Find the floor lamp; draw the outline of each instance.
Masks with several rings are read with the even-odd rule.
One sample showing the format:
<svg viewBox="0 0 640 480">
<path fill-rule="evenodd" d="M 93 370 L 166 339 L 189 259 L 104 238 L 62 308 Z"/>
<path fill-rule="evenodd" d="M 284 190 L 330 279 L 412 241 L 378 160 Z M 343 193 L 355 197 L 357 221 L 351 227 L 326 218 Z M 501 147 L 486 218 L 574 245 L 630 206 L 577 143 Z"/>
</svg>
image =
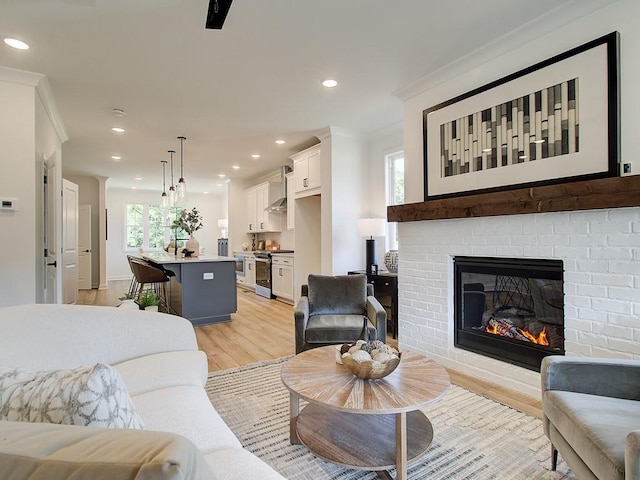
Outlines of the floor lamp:
<svg viewBox="0 0 640 480">
<path fill-rule="evenodd" d="M 385 236 L 386 219 L 382 218 L 366 218 L 358 220 L 358 234 L 363 237 L 368 237 L 366 240 L 366 274 L 372 274 L 372 265 L 376 265 L 376 254 L 375 237 Z"/>
</svg>

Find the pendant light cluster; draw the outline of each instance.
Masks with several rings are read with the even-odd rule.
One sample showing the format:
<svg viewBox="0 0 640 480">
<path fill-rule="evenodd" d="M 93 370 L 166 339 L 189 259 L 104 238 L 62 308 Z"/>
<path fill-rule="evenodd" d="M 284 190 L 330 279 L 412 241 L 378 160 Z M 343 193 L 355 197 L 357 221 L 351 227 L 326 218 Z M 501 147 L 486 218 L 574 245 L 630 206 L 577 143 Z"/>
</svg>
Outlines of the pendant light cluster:
<svg viewBox="0 0 640 480">
<path fill-rule="evenodd" d="M 176 205 L 179 202 L 186 200 L 187 196 L 187 191 L 186 182 L 184 178 L 183 147 L 183 143 L 186 137 L 182 136 L 176 137 L 180 142 L 180 177 L 177 185 L 174 184 L 173 163 L 173 155 L 177 152 L 174 150 L 168 150 L 170 157 L 170 174 L 171 180 L 168 195 L 166 191 L 165 172 L 166 160 L 160 161 L 163 165 L 163 189 L 161 197 L 163 207 L 172 206 Z"/>
</svg>

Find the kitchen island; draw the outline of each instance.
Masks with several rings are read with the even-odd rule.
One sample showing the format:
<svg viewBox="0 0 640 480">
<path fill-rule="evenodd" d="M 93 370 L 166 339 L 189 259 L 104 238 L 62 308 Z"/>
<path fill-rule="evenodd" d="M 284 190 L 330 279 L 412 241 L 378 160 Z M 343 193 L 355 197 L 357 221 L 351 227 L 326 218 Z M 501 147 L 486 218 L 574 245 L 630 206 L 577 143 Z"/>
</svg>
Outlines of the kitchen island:
<svg viewBox="0 0 640 480">
<path fill-rule="evenodd" d="M 167 271 L 171 279 L 168 295 L 170 311 L 190 320 L 194 326 L 229 321 L 232 313 L 237 312 L 237 299 L 235 265 L 235 258 L 210 255 L 202 255 L 198 257 L 183 257 L 160 252 L 141 255 L 144 259 L 159 266 Z"/>
</svg>

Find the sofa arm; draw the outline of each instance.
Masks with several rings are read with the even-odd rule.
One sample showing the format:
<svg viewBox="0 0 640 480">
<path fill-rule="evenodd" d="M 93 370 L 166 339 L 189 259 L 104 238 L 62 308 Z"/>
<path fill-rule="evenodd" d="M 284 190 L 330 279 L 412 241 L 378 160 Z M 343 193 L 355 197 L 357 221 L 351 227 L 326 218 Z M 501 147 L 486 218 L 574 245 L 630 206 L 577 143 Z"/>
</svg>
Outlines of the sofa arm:
<svg viewBox="0 0 640 480">
<path fill-rule="evenodd" d="M 375 325 L 377 334 L 377 339 L 385 343 L 386 343 L 387 323 L 387 317 L 386 312 L 376 297 L 369 295 L 366 302 L 367 316 L 371 322 Z"/>
<path fill-rule="evenodd" d="M 626 440 L 625 461 L 625 480 L 637 480 L 640 476 L 640 429 L 629 433 Z"/>
<path fill-rule="evenodd" d="M 0 421 L 0 462 L 5 480 L 52 480 L 76 478 L 90 478 L 94 480 L 110 480 L 118 478 L 134 478 L 138 480 L 210 480 L 215 477 L 204 457 L 191 441 L 179 435 L 163 432 L 123 429 L 111 429 L 49 424 Z"/>
<path fill-rule="evenodd" d="M 631 360 L 557 356 L 548 356 L 543 359 L 541 366 L 541 380 L 542 396 L 548 390 L 559 390 L 590 394 L 623 399 L 640 400 L 640 360 Z"/>
<path fill-rule="evenodd" d="M 298 302 L 294 311 L 295 329 L 295 342 L 296 354 L 301 352 L 305 342 L 305 333 L 309 316 L 309 300 L 307 296 L 302 296 Z"/>
</svg>

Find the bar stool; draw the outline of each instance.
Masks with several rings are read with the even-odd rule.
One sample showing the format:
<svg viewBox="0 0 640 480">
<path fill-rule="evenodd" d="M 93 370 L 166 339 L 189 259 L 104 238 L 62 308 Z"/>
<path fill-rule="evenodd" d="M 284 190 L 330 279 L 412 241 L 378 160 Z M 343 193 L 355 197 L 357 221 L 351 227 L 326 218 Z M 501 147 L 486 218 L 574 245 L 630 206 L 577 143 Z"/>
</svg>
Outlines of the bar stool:
<svg viewBox="0 0 640 480">
<path fill-rule="evenodd" d="M 159 296 L 161 310 L 168 312 L 169 310 L 168 299 L 166 289 L 166 284 L 171 280 L 163 270 L 149 264 L 143 260 L 135 257 L 130 257 L 130 264 L 136 281 L 138 286 L 135 296 L 138 300 L 146 285 Z"/>
<path fill-rule="evenodd" d="M 132 261 L 136 259 L 137 258 L 130 255 L 127 255 L 128 264 L 129 264 L 131 272 L 132 272 L 132 277 L 129 288 L 127 292 L 128 297 L 133 299 L 138 289 L 138 285 L 132 264 Z"/>
</svg>

